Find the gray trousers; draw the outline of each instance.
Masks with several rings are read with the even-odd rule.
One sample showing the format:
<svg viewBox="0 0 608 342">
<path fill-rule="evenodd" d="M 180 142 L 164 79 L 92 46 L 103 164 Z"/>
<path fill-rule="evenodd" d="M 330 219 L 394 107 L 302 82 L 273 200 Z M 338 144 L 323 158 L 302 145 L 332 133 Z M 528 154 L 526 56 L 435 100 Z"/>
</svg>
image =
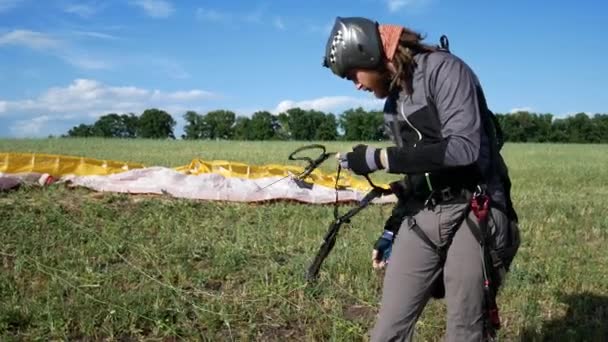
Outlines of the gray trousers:
<svg viewBox="0 0 608 342">
<path fill-rule="evenodd" d="M 417 214 L 404 220 L 395 241 L 385 276 L 380 311 L 371 338 L 372 342 L 399 341 L 412 341 L 416 323 L 430 297 L 430 285 L 442 274 L 440 256 L 411 229 L 414 224 L 418 225 L 437 246 L 446 246 L 453 235 L 451 243 L 448 249 L 443 272 L 447 310 L 447 332 L 446 341 L 483 341 L 483 307 L 484 303 L 483 286 L 483 272 L 480 245 L 467 226 L 466 219 L 459 227 L 457 224 L 467 203 L 451 204 L 437 205 L 433 209 L 413 208 Z M 509 223 L 504 213 L 492 208 L 488 227 L 497 240 L 504 240 L 503 232 Z M 476 222 L 474 215 L 470 213 L 470 217 Z"/>
</svg>

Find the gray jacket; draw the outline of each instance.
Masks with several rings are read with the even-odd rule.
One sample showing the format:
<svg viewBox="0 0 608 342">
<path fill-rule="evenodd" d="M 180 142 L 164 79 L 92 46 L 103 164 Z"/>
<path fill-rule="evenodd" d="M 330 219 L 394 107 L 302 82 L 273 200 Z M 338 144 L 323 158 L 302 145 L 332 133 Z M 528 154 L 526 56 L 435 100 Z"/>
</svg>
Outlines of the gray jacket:
<svg viewBox="0 0 608 342">
<path fill-rule="evenodd" d="M 476 178 L 475 183 L 482 182 L 487 184 L 494 201 L 504 204 L 508 201 L 505 186 L 510 187 L 506 167 L 493 138 L 495 133 L 490 116 L 478 78 L 467 64 L 456 56 L 446 51 L 433 52 L 414 56 L 417 63 L 412 82 L 413 94 L 408 96 L 403 89 L 392 94 L 387 98 L 384 109 L 385 127 L 396 146 L 387 148 L 388 164 L 387 172 L 407 174 L 411 179 L 426 173 L 437 175 L 448 182 L 462 182 L 464 178 Z"/>
</svg>

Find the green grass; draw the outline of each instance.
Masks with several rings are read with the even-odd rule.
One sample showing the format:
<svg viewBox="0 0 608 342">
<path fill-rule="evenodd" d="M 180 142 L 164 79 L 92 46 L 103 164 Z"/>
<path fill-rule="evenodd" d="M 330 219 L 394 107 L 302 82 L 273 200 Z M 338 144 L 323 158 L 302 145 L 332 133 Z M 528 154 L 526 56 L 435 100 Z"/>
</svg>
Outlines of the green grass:
<svg viewBox="0 0 608 342">
<path fill-rule="evenodd" d="M 95 192 L 56 185 L 46 188 L 25 188 L 0 194 L 0 340 L 145 340 L 332 341 L 364 341 L 374 322 L 381 293 L 382 274 L 372 271 L 369 260 L 371 247 L 390 212 L 390 206 L 372 206 L 355 217 L 341 232 L 337 245 L 323 267 L 318 286 L 306 286 L 303 274 L 332 218 L 332 206 L 287 203 L 245 204 L 194 201 L 155 196 L 134 196 Z M 602 341 L 608 339 L 608 181 L 608 145 L 568 145 L 508 144 L 504 151 L 512 176 L 515 203 L 520 215 L 523 243 L 499 300 L 504 326 L 500 333 L 505 341 Z M 40 140 L 0 140 L 0 152 L 37 152 L 66 154 L 168 166 L 185 165 L 193 158 L 233 160 L 255 164 L 286 163 L 289 152 L 306 142 L 213 142 L 44 139 Z M 417 326 L 420 341 L 439 341 L 445 329 L 444 305 L 439 301 L 430 303 Z M 353 143 L 327 143 L 329 151 L 347 150 Z M 333 172 L 334 164 L 330 159 L 322 169 Z M 374 178 L 384 180 L 391 178 L 380 173 Z"/>
</svg>

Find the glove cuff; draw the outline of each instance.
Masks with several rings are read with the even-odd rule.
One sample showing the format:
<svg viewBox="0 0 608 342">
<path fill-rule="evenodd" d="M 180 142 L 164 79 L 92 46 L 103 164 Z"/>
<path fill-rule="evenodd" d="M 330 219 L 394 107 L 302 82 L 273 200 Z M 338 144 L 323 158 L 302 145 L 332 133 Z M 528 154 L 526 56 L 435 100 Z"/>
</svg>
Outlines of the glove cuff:
<svg viewBox="0 0 608 342">
<path fill-rule="evenodd" d="M 382 234 L 381 238 L 386 239 L 390 241 L 392 241 L 394 237 L 394 233 L 393 232 L 388 230 L 384 230 L 383 234 Z"/>
<path fill-rule="evenodd" d="M 371 168 L 375 166 L 376 167 L 372 169 L 388 169 L 388 158 L 386 149 L 376 149 L 368 147 L 366 154 L 366 159 L 367 163 Z M 370 156 L 373 152 L 373 163 L 370 163 Z"/>
<path fill-rule="evenodd" d="M 383 168 L 383 165 L 380 156 L 380 149 L 373 148 L 368 146 L 365 151 L 365 161 L 367 165 L 368 168 L 372 171 L 374 171 Z"/>
</svg>

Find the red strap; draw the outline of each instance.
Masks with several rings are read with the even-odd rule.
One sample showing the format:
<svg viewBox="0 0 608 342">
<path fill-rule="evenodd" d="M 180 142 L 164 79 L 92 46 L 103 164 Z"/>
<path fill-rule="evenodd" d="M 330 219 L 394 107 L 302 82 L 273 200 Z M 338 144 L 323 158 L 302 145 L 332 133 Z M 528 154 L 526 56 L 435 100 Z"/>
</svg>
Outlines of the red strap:
<svg viewBox="0 0 608 342">
<path fill-rule="evenodd" d="M 479 195 L 481 196 L 476 196 L 471 199 L 471 208 L 473 212 L 480 222 L 481 221 L 485 221 L 488 215 L 489 207 L 489 197 L 485 195 Z"/>
</svg>

